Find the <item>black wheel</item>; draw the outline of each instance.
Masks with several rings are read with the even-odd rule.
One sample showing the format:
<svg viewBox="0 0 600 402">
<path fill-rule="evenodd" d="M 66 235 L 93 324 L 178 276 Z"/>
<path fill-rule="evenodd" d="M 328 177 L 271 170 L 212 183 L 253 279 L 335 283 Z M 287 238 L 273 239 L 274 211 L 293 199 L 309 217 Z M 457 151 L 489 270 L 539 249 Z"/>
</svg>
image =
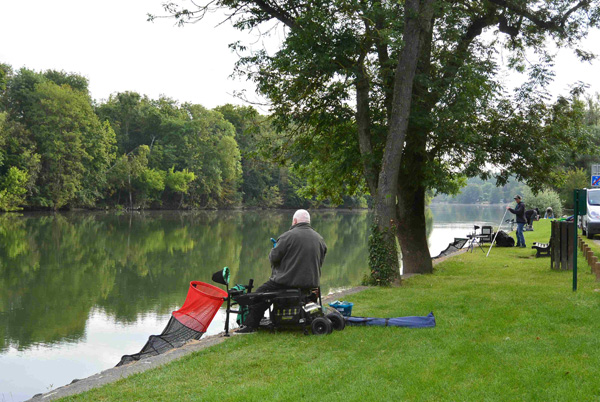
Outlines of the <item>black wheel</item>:
<svg viewBox="0 0 600 402">
<path fill-rule="evenodd" d="M 345 327 L 345 320 L 343 316 L 339 312 L 335 311 L 327 314 L 326 317 L 327 318 L 331 321 L 333 329 L 339 331 L 344 329 Z"/>
<path fill-rule="evenodd" d="M 333 332 L 333 324 L 329 318 L 325 317 L 324 317 L 329 323 L 330 324 L 330 328 L 327 334 L 329 335 L 330 334 Z"/>
<path fill-rule="evenodd" d="M 593 239 L 594 235 L 594 234 L 589 232 L 589 229 L 587 232 L 587 238 L 589 239 Z"/>
<path fill-rule="evenodd" d="M 315 335 L 326 335 L 331 333 L 333 329 L 332 328 L 332 324 L 330 320 L 324 317 L 317 317 L 312 321 L 311 326 L 312 333 Z"/>
</svg>

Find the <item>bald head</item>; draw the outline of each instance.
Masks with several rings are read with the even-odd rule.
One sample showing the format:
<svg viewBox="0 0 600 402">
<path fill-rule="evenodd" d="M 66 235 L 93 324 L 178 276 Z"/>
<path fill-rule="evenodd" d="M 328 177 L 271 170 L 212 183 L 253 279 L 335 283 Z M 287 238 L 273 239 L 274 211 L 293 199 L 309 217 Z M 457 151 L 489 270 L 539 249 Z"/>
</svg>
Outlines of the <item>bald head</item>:
<svg viewBox="0 0 600 402">
<path fill-rule="evenodd" d="M 296 211 L 293 217 L 293 223 L 291 224 L 295 225 L 299 223 L 310 223 L 310 215 L 307 210 L 301 209 Z"/>
</svg>

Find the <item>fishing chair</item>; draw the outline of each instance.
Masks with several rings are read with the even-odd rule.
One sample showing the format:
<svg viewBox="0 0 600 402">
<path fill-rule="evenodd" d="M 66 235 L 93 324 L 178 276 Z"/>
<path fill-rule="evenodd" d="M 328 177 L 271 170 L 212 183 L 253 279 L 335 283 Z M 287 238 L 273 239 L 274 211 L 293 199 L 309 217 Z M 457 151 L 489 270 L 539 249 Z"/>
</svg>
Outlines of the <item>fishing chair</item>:
<svg viewBox="0 0 600 402">
<path fill-rule="evenodd" d="M 479 237 L 479 242 L 482 244 L 488 243 L 492 243 L 493 237 L 493 230 L 492 226 L 482 226 L 481 230 L 481 234 Z"/>
<path fill-rule="evenodd" d="M 287 289 L 265 292 L 251 292 L 253 285 L 253 278 L 249 281 L 248 285 L 237 285 L 233 288 L 229 288 L 229 268 L 225 266 L 223 270 L 215 272 L 212 277 L 213 281 L 226 286 L 227 295 L 224 299 L 226 307 L 225 336 L 229 336 L 229 313 L 238 313 L 240 317 L 240 324 L 243 324 L 245 313 L 251 305 L 262 303 L 267 303 L 271 305 L 269 312 L 269 319 L 261 321 L 260 326 L 273 331 L 281 327 L 300 326 L 305 334 L 309 333 L 308 328 L 316 335 L 322 335 L 331 334 L 332 330 L 342 330 L 345 326 L 344 318 L 336 311 L 325 313 L 322 304 L 320 288 L 308 289 Z M 238 308 L 233 309 L 234 305 Z"/>
</svg>

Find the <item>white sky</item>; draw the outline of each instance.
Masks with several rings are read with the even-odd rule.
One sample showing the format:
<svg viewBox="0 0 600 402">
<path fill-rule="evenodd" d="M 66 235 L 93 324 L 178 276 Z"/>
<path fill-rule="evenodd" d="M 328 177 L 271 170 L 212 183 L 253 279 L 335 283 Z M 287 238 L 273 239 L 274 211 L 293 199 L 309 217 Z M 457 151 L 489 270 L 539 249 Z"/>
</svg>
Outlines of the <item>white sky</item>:
<svg viewBox="0 0 600 402">
<path fill-rule="evenodd" d="M 156 98 L 163 94 L 181 102 L 189 101 L 210 108 L 227 103 L 244 104 L 232 95 L 235 90 L 247 89 L 249 99 L 260 100 L 254 93 L 254 84 L 230 79 L 237 56 L 228 49 L 228 44 L 237 40 L 262 48 L 263 42 L 257 42 L 255 36 L 235 30 L 229 22 L 217 27 L 222 18 L 213 15 L 202 22 L 181 28 L 174 25 L 172 20 L 147 21 L 146 13 L 163 14 L 161 5 L 165 0 L 108 0 L 98 1 L 74 0 L 0 0 L 0 62 L 8 63 L 16 69 L 24 67 L 38 71 L 52 69 L 77 73 L 87 77 L 92 97 L 97 100 L 106 99 L 112 93 L 130 90 Z M 590 93 L 600 92 L 599 61 L 592 65 L 579 63 L 568 51 L 561 51 L 557 64 L 557 75 L 553 93 L 566 93 L 570 83 L 580 80 L 591 83 Z M 600 34 L 596 33 L 587 41 L 589 50 L 600 52 Z M 277 42 L 275 37 L 270 45 Z"/>
<path fill-rule="evenodd" d="M 231 95 L 236 90 L 247 89 L 249 99 L 254 99 L 254 85 L 248 82 L 241 82 L 230 78 L 237 56 L 228 49 L 228 44 L 237 40 L 262 46 L 261 42 L 256 43 L 256 36 L 236 31 L 229 22 L 217 27 L 222 18 L 212 15 L 200 23 L 177 27 L 171 19 L 159 19 L 152 22 L 147 22 L 147 13 L 165 15 L 161 6 L 164 0 L 106 0 L 98 1 L 76 0 L 0 0 L 0 62 L 9 63 L 15 70 L 24 67 L 38 71 L 52 69 L 78 73 L 88 78 L 93 99 L 106 99 L 112 92 L 135 91 L 156 99 L 162 94 L 181 102 L 189 101 L 210 108 L 227 103 L 243 103 Z"/>
</svg>

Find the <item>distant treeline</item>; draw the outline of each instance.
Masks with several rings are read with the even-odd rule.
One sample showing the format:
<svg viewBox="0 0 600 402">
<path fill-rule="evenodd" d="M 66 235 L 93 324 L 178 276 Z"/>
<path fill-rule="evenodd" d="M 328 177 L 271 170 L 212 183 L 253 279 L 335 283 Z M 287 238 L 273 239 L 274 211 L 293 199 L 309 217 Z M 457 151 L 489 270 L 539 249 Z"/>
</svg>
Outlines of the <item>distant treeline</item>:
<svg viewBox="0 0 600 402">
<path fill-rule="evenodd" d="M 432 203 L 485 204 L 515 204 L 514 198 L 517 194 L 521 195 L 527 209 L 538 208 L 542 215 L 548 207 L 552 208 L 555 214 L 561 215 L 565 208 L 572 209 L 572 193 L 573 189 L 585 187 L 589 177 L 584 168 L 573 168 L 564 173 L 564 179 L 554 188 L 546 188 L 534 194 L 529 187 L 513 178 L 504 186 L 497 187 L 493 180 L 483 180 L 479 178 L 469 178 L 459 194 L 453 195 L 440 194 L 432 198 Z"/>
<path fill-rule="evenodd" d="M 504 186 L 500 187 L 496 186 L 493 180 L 485 181 L 477 177 L 469 178 L 459 194 L 455 195 L 440 194 L 434 197 L 432 203 L 445 203 L 476 204 L 485 203 L 494 204 L 512 202 L 514 196 L 529 191 L 526 185 L 515 180 L 512 180 Z"/>
<path fill-rule="evenodd" d="M 241 206 L 269 208 L 317 207 L 328 203 L 302 197 L 296 192 L 305 182 L 285 161 L 285 155 L 273 155 L 271 149 L 286 138 L 280 134 L 276 135 L 267 117 L 260 115 L 254 108 L 226 105 L 210 110 L 200 105 L 179 102 L 165 97 L 154 100 L 134 92 L 116 93 L 106 101 L 96 102 L 90 97 L 87 80 L 80 75 L 51 70 L 38 72 L 24 68 L 14 72 L 10 65 L 0 64 L 0 210 L 34 209 L 103 208 L 225 208 Z M 345 206 L 366 207 L 365 198 L 344 198 Z"/>
</svg>

